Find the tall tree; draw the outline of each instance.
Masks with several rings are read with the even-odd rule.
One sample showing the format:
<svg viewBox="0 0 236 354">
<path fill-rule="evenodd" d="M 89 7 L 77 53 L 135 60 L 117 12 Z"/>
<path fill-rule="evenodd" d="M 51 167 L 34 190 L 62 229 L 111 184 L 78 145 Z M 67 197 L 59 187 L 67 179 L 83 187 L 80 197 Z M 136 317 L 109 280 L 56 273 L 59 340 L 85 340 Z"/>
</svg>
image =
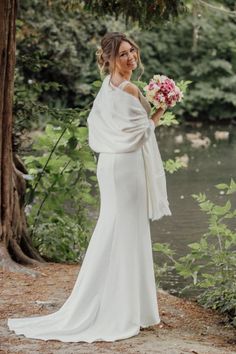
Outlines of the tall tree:
<svg viewBox="0 0 236 354">
<path fill-rule="evenodd" d="M 15 55 L 15 48 L 16 16 L 17 4 L 16 0 L 1 0 L 0 5 L 0 101 L 0 116 L 1 120 L 0 129 L 0 162 L 1 166 L 0 175 L 0 206 L 1 210 L 0 219 L 0 265 L 5 269 L 13 271 L 28 272 L 33 275 L 37 273 L 29 270 L 17 263 L 18 262 L 26 264 L 38 264 L 38 261 L 44 261 L 34 249 L 27 233 L 26 217 L 24 211 L 24 195 L 26 187 L 23 175 L 26 172 L 20 159 L 12 150 L 12 131 L 13 125 L 12 110 L 14 79 Z"/>
</svg>

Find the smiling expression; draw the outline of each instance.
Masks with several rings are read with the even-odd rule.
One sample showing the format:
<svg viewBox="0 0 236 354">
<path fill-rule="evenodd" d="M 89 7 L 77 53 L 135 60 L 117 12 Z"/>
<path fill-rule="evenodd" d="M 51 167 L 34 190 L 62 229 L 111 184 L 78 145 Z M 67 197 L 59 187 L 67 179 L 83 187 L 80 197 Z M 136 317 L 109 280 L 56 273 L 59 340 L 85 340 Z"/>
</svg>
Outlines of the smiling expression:
<svg viewBox="0 0 236 354">
<path fill-rule="evenodd" d="M 116 59 L 116 65 L 118 70 L 121 71 L 128 71 L 133 70 L 137 68 L 137 65 L 138 57 L 136 48 L 132 46 L 129 42 L 123 41 L 122 41 L 120 45 L 118 53 Z"/>
</svg>

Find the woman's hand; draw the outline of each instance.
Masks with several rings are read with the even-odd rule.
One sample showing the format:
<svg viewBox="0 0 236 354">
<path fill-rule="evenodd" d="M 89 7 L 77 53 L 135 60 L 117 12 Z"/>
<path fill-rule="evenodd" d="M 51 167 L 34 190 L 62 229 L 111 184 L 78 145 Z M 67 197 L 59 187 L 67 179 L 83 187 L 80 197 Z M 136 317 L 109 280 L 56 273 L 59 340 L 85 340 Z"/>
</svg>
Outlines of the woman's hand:
<svg viewBox="0 0 236 354">
<path fill-rule="evenodd" d="M 160 107 L 151 117 L 151 118 L 154 122 L 155 126 L 157 126 L 160 120 L 160 119 L 164 113 L 165 111 L 166 110 Z"/>
</svg>

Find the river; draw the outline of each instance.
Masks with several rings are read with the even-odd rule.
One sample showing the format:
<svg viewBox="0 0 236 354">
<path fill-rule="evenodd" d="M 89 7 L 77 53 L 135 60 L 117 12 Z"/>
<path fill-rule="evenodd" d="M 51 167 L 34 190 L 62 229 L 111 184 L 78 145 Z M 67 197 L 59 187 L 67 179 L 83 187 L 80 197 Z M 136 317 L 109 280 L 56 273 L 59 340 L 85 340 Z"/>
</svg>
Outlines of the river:
<svg viewBox="0 0 236 354">
<path fill-rule="evenodd" d="M 221 125 L 221 126 L 197 123 L 189 123 L 175 128 L 171 127 L 164 127 L 156 128 L 157 140 L 163 161 L 176 156 L 184 156 L 183 159 L 187 162 L 187 166 L 172 174 L 167 173 L 167 187 L 168 195 L 172 216 L 167 216 L 158 221 L 151 222 L 151 233 L 153 242 L 168 242 L 176 252 L 176 258 L 184 255 L 190 250 L 187 245 L 198 240 L 207 230 L 207 216 L 199 209 L 198 204 L 192 197 L 191 194 L 205 193 L 209 199 L 222 205 L 229 199 L 213 186 L 219 183 L 229 183 L 231 178 L 236 179 L 236 127 L 233 125 Z M 161 277 L 161 287 L 174 294 L 180 295 L 180 290 L 188 283 L 171 271 Z M 158 253 L 154 252 L 154 262 L 160 264 L 167 259 Z M 236 208 L 236 197 L 232 195 L 231 200 Z M 194 292 L 190 291 L 184 295 L 195 296 Z M 232 221 L 232 226 L 236 228 L 236 222 Z M 224 131 L 227 133 L 219 133 L 219 131 Z"/>
</svg>

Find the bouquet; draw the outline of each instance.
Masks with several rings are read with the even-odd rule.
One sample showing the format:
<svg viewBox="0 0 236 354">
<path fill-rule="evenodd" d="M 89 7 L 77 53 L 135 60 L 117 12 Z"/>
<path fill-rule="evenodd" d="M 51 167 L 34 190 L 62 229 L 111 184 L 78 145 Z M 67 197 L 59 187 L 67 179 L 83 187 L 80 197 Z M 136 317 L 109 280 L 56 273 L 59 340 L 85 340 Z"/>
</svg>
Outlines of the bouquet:
<svg viewBox="0 0 236 354">
<path fill-rule="evenodd" d="M 155 108 L 157 109 L 161 107 L 165 110 L 169 107 L 175 107 L 176 103 L 181 101 L 183 97 L 183 92 L 176 84 L 173 80 L 168 77 L 164 75 L 154 75 L 150 81 L 148 85 L 147 85 L 142 89 L 145 91 L 147 100 L 154 105 Z"/>
</svg>

